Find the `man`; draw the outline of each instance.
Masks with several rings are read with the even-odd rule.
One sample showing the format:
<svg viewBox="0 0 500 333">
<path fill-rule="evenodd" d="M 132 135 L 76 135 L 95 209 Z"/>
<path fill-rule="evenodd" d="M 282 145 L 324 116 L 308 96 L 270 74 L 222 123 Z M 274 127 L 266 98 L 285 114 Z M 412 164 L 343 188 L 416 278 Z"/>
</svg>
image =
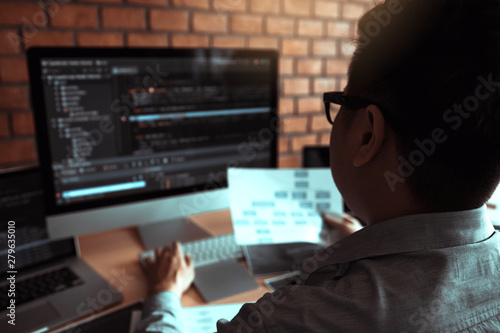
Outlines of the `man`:
<svg viewBox="0 0 500 333">
<path fill-rule="evenodd" d="M 302 269 L 302 285 L 290 286 L 265 295 L 254 304 L 246 304 L 231 322 L 218 322 L 218 332 L 500 332 L 500 238 L 486 215 L 485 205 L 500 180 L 500 53 L 499 0 L 388 0 L 373 9 L 360 20 L 358 44 L 349 68 L 348 84 L 343 93 L 328 93 L 324 96 L 329 121 L 334 118 L 329 113 L 330 102 L 342 105 L 333 123 L 331 139 L 331 168 L 336 185 L 354 214 L 369 225 L 322 251 L 305 263 Z M 150 332 L 182 331 L 179 321 L 180 297 L 193 280 L 193 270 L 190 258 L 184 257 L 176 244 L 173 250 L 167 248 L 157 252 L 156 262 L 149 262 L 151 293 L 141 327 Z M 349 233 L 358 229 L 356 222 L 349 218 L 342 226 Z"/>
</svg>

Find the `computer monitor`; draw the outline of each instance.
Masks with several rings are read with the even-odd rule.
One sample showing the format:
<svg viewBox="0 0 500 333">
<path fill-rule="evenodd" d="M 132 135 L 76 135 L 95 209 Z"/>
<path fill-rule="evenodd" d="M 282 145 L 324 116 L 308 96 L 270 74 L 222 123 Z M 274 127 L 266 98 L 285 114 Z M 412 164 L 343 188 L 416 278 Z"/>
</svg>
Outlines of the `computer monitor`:
<svg viewBox="0 0 500 333">
<path fill-rule="evenodd" d="M 226 173 L 227 167 L 276 167 L 277 117 L 277 51 L 267 50 L 196 49 L 32 48 L 28 52 L 32 102 L 35 118 L 39 156 L 46 193 L 47 224 L 49 235 L 54 238 L 78 235 L 133 225 L 157 224 L 166 230 L 148 229 L 150 234 L 161 236 L 161 241 L 167 241 L 174 225 L 183 229 L 185 216 L 229 208 Z"/>
</svg>

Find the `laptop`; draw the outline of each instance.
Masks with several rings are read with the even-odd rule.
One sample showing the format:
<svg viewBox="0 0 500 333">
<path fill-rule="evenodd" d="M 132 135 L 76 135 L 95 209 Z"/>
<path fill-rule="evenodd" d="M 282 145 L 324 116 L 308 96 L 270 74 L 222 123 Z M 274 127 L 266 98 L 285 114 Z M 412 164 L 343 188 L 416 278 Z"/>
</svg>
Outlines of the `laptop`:
<svg viewBox="0 0 500 333">
<path fill-rule="evenodd" d="M 68 238 L 55 241 L 48 238 L 45 226 L 43 199 L 40 170 L 36 168 L 31 168 L 0 173 L 0 216 L 2 217 L 0 233 L 0 318 L 0 332 L 43 332 L 66 323 L 98 312 L 105 308 L 122 300 L 123 296 L 79 257 L 79 248 L 76 238 Z"/>
<path fill-rule="evenodd" d="M 111 332 L 134 333 L 138 324 L 142 318 L 143 306 L 143 302 L 137 302 L 121 307 L 121 308 L 100 314 L 59 329 L 52 333 L 107 333 Z"/>
</svg>

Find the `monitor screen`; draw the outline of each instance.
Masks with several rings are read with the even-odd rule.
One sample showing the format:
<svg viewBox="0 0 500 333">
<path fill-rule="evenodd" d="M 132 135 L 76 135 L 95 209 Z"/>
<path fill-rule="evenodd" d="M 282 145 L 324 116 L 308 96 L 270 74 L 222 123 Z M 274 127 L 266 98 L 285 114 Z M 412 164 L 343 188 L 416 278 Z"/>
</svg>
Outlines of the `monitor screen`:
<svg viewBox="0 0 500 333">
<path fill-rule="evenodd" d="M 56 259 L 73 256 L 77 253 L 72 239 L 66 239 L 55 241 L 50 241 L 45 228 L 42 184 L 40 171 L 37 167 L 4 172 L 0 172 L 0 210 L 2 214 L 0 236 L 0 278 L 4 276 L 9 271 L 30 267 Z"/>
<path fill-rule="evenodd" d="M 28 51 L 33 104 L 36 121 L 39 153 L 47 194 L 46 207 L 50 215 L 156 198 L 168 197 L 227 187 L 226 172 L 228 167 L 276 167 L 276 133 L 277 55 L 275 51 L 261 51 L 222 49 L 165 50 L 161 49 L 93 49 L 35 48 Z"/>
</svg>

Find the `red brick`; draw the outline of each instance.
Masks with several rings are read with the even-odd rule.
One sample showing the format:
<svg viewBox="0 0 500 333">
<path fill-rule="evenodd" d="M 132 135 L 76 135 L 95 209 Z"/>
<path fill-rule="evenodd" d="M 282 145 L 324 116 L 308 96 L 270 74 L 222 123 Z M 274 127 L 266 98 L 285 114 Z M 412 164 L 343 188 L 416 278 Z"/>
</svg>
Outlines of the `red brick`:
<svg viewBox="0 0 500 333">
<path fill-rule="evenodd" d="M 8 137 L 10 134 L 9 128 L 9 124 L 8 115 L 6 114 L 0 114 L 0 138 Z"/>
<path fill-rule="evenodd" d="M 123 46 L 123 35 L 120 33 L 79 33 L 77 37 L 78 44 L 79 46 L 106 47 L 118 47 Z"/>
<path fill-rule="evenodd" d="M 17 86 L 13 87 L 7 86 L 0 86 L 0 109 L 26 109 L 28 106 L 28 95 L 26 87 Z"/>
<path fill-rule="evenodd" d="M 304 149 L 302 148 L 306 146 L 316 145 L 317 143 L 317 135 L 315 134 L 310 134 L 308 135 L 300 136 L 292 138 L 292 151 L 296 152 L 300 152 Z"/>
<path fill-rule="evenodd" d="M 207 36 L 201 35 L 175 35 L 173 36 L 172 37 L 172 46 L 177 47 L 208 47 L 209 45 L 209 41 Z"/>
<path fill-rule="evenodd" d="M 277 49 L 278 47 L 278 40 L 277 38 L 265 37 L 251 37 L 249 41 L 249 47 L 253 48 L 268 49 Z"/>
<path fill-rule="evenodd" d="M 5 26 L 12 25 L 27 26 L 27 27 L 31 26 L 36 28 L 43 27 L 47 26 L 47 18 L 44 12 L 43 8 L 36 4 L 27 3 L 5 2 L 0 2 L 0 25 Z"/>
<path fill-rule="evenodd" d="M 120 3 L 123 1 L 121 0 L 78 0 L 79 2 L 96 3 Z"/>
<path fill-rule="evenodd" d="M 245 46 L 245 39 L 244 37 L 222 36 L 215 36 L 213 40 L 213 47 L 228 48 L 241 48 Z"/>
<path fill-rule="evenodd" d="M 278 139 L 278 153 L 281 154 L 288 153 L 289 149 L 289 142 L 288 138 L 284 137 Z"/>
<path fill-rule="evenodd" d="M 281 168 L 297 168 L 301 166 L 301 156 L 297 154 L 293 155 L 285 156 L 279 156 L 278 161 L 278 167 Z"/>
<path fill-rule="evenodd" d="M 340 82 L 336 90 L 338 90 L 343 91 L 346 86 L 347 86 L 347 81 L 348 83 L 347 77 L 342 77 L 340 80 Z"/>
<path fill-rule="evenodd" d="M 325 56 L 335 56 L 337 53 L 336 46 L 336 42 L 334 41 L 314 41 L 313 44 L 313 53 L 314 55 Z"/>
<path fill-rule="evenodd" d="M 309 42 L 306 40 L 288 39 L 284 39 L 282 45 L 282 54 L 285 55 L 306 55 L 308 54 L 309 46 Z"/>
<path fill-rule="evenodd" d="M 276 34 L 281 36 L 288 35 L 293 35 L 294 31 L 294 21 L 293 19 L 274 17 L 268 17 L 266 21 L 266 30 L 268 34 Z"/>
<path fill-rule="evenodd" d="M 319 140 L 318 144 L 320 145 L 324 145 L 329 146 L 330 142 L 330 133 L 323 133 L 319 135 Z"/>
<path fill-rule="evenodd" d="M 209 4 L 208 0 L 172 0 L 174 6 L 183 7 L 189 7 L 196 8 L 207 9 L 209 8 Z M 215 2 L 219 1 L 221 0 L 215 0 Z"/>
<path fill-rule="evenodd" d="M 15 30 L 0 30 L 0 55 L 10 55 L 19 54 L 22 37 L 17 34 L 19 33 Z"/>
<path fill-rule="evenodd" d="M 33 140 L 27 139 L 22 140 L 6 141 L 0 142 L 0 164 L 13 164 L 23 162 L 30 162 L 36 160 L 36 156 L 35 145 Z"/>
<path fill-rule="evenodd" d="M 316 116 L 312 117 L 311 126 L 311 131 L 314 132 L 331 131 L 332 126 L 328 121 L 325 115 L 320 115 L 322 116 Z"/>
<path fill-rule="evenodd" d="M 345 75 L 347 74 L 349 62 L 346 60 L 328 60 L 326 66 L 327 74 L 330 75 Z"/>
<path fill-rule="evenodd" d="M 354 37 L 351 33 L 351 25 L 347 22 L 333 21 L 335 22 L 329 22 L 328 25 L 328 36 L 335 37 L 340 37 L 345 38 Z"/>
<path fill-rule="evenodd" d="M 317 0 L 315 6 L 315 12 L 316 16 L 330 18 L 338 18 L 339 16 L 339 3 L 337 3 L 330 1 Z"/>
<path fill-rule="evenodd" d="M 286 115 L 293 114 L 294 112 L 294 100 L 293 98 L 289 98 L 281 97 L 279 100 L 279 110 L 278 112 L 280 116 L 282 115 Z"/>
<path fill-rule="evenodd" d="M 355 50 L 355 44 L 351 41 L 341 41 L 341 49 L 340 47 L 343 56 L 347 58 L 353 57 L 352 56 Z"/>
<path fill-rule="evenodd" d="M 332 104 L 334 103 L 330 104 L 330 113 L 332 117 L 332 120 L 334 120 L 337 114 L 340 109 L 340 106 L 336 104 Z M 326 114 L 325 117 L 326 119 Z"/>
<path fill-rule="evenodd" d="M 213 9 L 214 7 L 215 11 L 230 12 L 245 12 L 246 10 L 246 0 L 213 0 Z"/>
<path fill-rule="evenodd" d="M 33 118 L 33 114 L 29 112 L 24 112 L 20 113 L 15 113 L 11 114 L 12 128 L 14 135 L 34 135 L 35 133 Z"/>
<path fill-rule="evenodd" d="M 127 0 L 127 3 L 140 5 L 161 6 L 167 6 L 168 4 L 168 0 Z"/>
<path fill-rule="evenodd" d="M 188 19 L 187 12 L 181 11 L 163 10 L 159 10 L 155 9 L 150 11 L 150 25 L 152 30 L 157 30 L 180 31 L 188 31 Z"/>
<path fill-rule="evenodd" d="M 318 59 L 299 59 L 297 62 L 297 73 L 300 75 L 317 75 L 321 74 L 322 70 L 322 61 Z"/>
<path fill-rule="evenodd" d="M 318 78 L 314 79 L 314 93 L 317 94 L 323 94 L 324 92 L 337 90 L 336 89 L 336 80 L 331 78 Z"/>
<path fill-rule="evenodd" d="M 97 28 L 98 24 L 97 12 L 97 8 L 91 6 L 79 5 L 52 5 L 48 8 L 50 12 L 54 13 L 51 17 L 51 26 L 61 28 Z"/>
<path fill-rule="evenodd" d="M 298 113 L 300 114 L 313 113 L 317 113 L 322 111 L 324 107 L 323 104 L 322 99 L 319 95 L 318 97 L 308 97 L 300 98 L 298 101 Z"/>
<path fill-rule="evenodd" d="M 192 17 L 193 27 L 194 31 L 199 32 L 226 32 L 227 28 L 227 16 L 223 14 L 214 14 L 198 13 L 194 13 Z"/>
<path fill-rule="evenodd" d="M 306 132 L 307 128 L 307 118 L 308 117 L 305 116 L 301 117 L 288 117 L 282 118 L 282 122 L 283 124 L 282 128 L 282 132 L 287 134 L 292 133 L 301 133 Z"/>
<path fill-rule="evenodd" d="M 293 75 L 294 73 L 293 62 L 293 58 L 288 58 L 280 57 L 279 64 L 279 71 L 280 75 Z"/>
<path fill-rule="evenodd" d="M 278 1 L 271 1 L 255 0 L 251 0 L 250 4 L 250 8 L 252 12 L 261 13 L 269 13 L 278 14 L 279 12 L 280 6 L 280 2 Z"/>
<path fill-rule="evenodd" d="M 262 16 L 238 14 L 231 17 L 231 30 L 236 33 L 253 34 L 262 34 L 262 29 L 263 21 Z"/>
<path fill-rule="evenodd" d="M 308 94 L 310 93 L 309 84 L 309 79 L 305 78 L 289 78 L 291 79 L 285 78 L 287 79 L 283 79 L 283 91 L 284 95 L 295 95 Z"/>
<path fill-rule="evenodd" d="M 53 31 L 40 31 L 33 35 L 29 34 L 25 34 L 23 37 L 26 49 L 30 47 L 37 46 L 74 46 L 73 37 L 73 33 L 69 32 Z"/>
<path fill-rule="evenodd" d="M 309 0 L 284 0 L 284 12 L 287 14 L 297 15 L 304 16 L 309 16 L 311 12 L 311 1 Z"/>
<path fill-rule="evenodd" d="M 127 46 L 134 47 L 165 47 L 168 45 L 167 38 L 167 34 L 158 34 L 136 33 L 129 33 L 127 36 Z"/>
<path fill-rule="evenodd" d="M 17 58 L 0 58 L 0 81 L 3 82 L 15 83 L 22 82 L 28 82 L 28 75 L 27 64 L 25 59 Z"/>
<path fill-rule="evenodd" d="M 357 21 L 365 12 L 365 6 L 361 4 L 351 3 L 344 2 L 343 4 L 342 17 L 346 19 L 356 20 Z"/>
<path fill-rule="evenodd" d="M 304 36 L 322 36 L 323 34 L 323 22 L 319 20 L 300 20 L 299 23 L 298 27 L 298 31 L 299 35 Z"/>
<path fill-rule="evenodd" d="M 145 28 L 145 12 L 143 9 L 125 8 L 118 8 L 108 7 L 102 9 L 102 24 L 103 28 L 108 29 L 131 29 L 140 30 Z"/>
</svg>

